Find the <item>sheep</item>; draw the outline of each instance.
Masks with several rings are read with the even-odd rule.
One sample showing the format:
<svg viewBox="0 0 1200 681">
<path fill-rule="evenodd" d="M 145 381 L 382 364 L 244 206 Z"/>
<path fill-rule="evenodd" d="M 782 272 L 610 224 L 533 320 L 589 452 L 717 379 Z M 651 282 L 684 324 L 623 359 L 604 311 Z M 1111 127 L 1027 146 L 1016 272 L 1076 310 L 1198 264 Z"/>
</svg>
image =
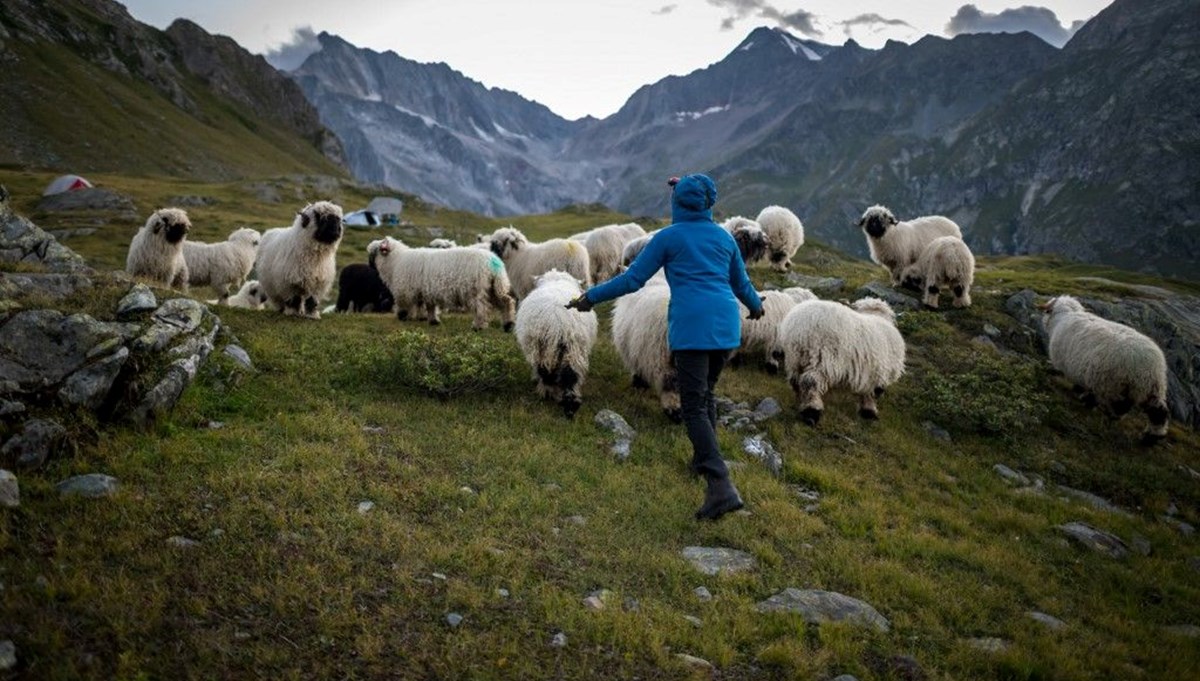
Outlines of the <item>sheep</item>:
<svg viewBox="0 0 1200 681">
<path fill-rule="evenodd" d="M 292 226 L 268 230 L 261 239 L 256 267 L 260 283 L 272 306 L 286 315 L 297 315 L 315 319 L 320 319 L 319 301 L 329 294 L 336 274 L 336 252 L 344 231 L 342 207 L 327 201 L 321 201 L 307 206 L 297 214 Z"/>
<path fill-rule="evenodd" d="M 578 242 L 565 239 L 554 239 L 541 243 L 530 242 L 520 231 L 511 227 L 497 229 L 487 240 L 491 249 L 505 264 L 512 287 L 513 294 L 518 298 L 523 298 L 532 290 L 534 278 L 552 269 L 558 269 L 574 276 L 588 289 L 591 285 L 591 268 L 587 248 Z"/>
<path fill-rule="evenodd" d="M 226 300 L 225 304 L 230 307 L 258 310 L 263 310 L 268 299 L 261 286 L 257 280 L 247 280 L 238 292 Z"/>
<path fill-rule="evenodd" d="M 587 374 L 590 354 L 597 338 L 598 322 L 595 312 L 581 313 L 567 309 L 566 304 L 583 293 L 579 283 L 572 275 L 553 269 L 535 278 L 534 289 L 521 302 L 517 310 L 515 331 L 518 344 L 531 367 L 540 397 L 552 399 L 559 403 L 566 417 L 572 419 L 581 405 L 581 388 Z"/>
<path fill-rule="evenodd" d="M 970 248 L 958 237 L 947 236 L 935 239 L 927 245 L 916 262 L 904 269 L 901 277 L 903 286 L 923 291 L 923 303 L 930 308 L 938 308 L 940 290 L 949 288 L 954 294 L 953 306 L 958 308 L 971 306 L 970 289 L 973 282 L 975 261 Z"/>
<path fill-rule="evenodd" d="M 622 251 L 622 266 L 628 268 L 645 247 L 647 244 L 659 230 L 655 230 L 643 236 L 633 239 L 626 243 Z"/>
<path fill-rule="evenodd" d="M 595 283 L 601 283 L 621 273 L 624 249 L 627 243 L 645 235 L 645 231 L 636 222 L 599 227 L 571 238 L 581 237 L 588 252 L 592 278 Z"/>
<path fill-rule="evenodd" d="M 757 222 L 741 216 L 735 216 L 724 221 L 721 226 L 732 235 L 737 243 L 746 265 L 762 260 L 767 254 L 770 249 L 770 242 L 765 232 Z"/>
<path fill-rule="evenodd" d="M 1118 418 L 1135 406 L 1141 407 L 1149 420 L 1143 435 L 1143 442 L 1152 443 L 1165 437 L 1168 429 L 1169 410 L 1166 401 L 1168 388 L 1166 362 L 1162 350 L 1152 339 L 1128 326 L 1104 319 L 1087 311 L 1077 299 L 1064 295 L 1052 299 L 1041 307 L 1048 335 L 1048 352 L 1051 365 L 1075 383 L 1087 404 L 1099 404 L 1111 417 Z"/>
<path fill-rule="evenodd" d="M 143 278 L 161 286 L 187 291 L 189 278 L 188 266 L 183 254 L 183 243 L 192 226 L 185 211 L 175 208 L 165 208 L 154 212 L 132 238 L 127 256 L 126 270 L 130 275 Z"/>
<path fill-rule="evenodd" d="M 616 301 L 612 315 L 612 339 L 622 363 L 632 376 L 634 387 L 651 387 L 659 394 L 661 407 L 668 418 L 676 423 L 683 422 L 676 372 L 672 364 L 668 340 L 667 313 L 670 300 L 670 289 L 661 273 L 650 279 L 643 288 Z"/>
<path fill-rule="evenodd" d="M 797 286 L 783 290 L 760 292 L 764 313 L 760 319 L 752 320 L 747 318 L 749 311 L 743 304 L 739 303 L 743 319 L 741 323 L 741 346 L 731 355 L 730 360 L 733 365 L 739 365 L 746 354 L 762 352 L 765 357 L 766 370 L 770 374 L 776 374 L 780 367 L 771 355 L 779 325 L 791 310 L 798 304 L 818 298 L 808 289 Z"/>
<path fill-rule="evenodd" d="M 183 241 L 182 252 L 188 267 L 189 286 L 211 286 L 218 296 L 218 303 L 223 304 L 228 299 L 231 290 L 240 288 L 254 265 L 261 235 L 256 229 L 242 228 L 231 233 L 226 241 L 210 244 L 188 240 Z"/>
<path fill-rule="evenodd" d="M 766 235 L 769 245 L 771 267 L 777 271 L 783 272 L 791 269 L 791 259 L 804 243 L 804 232 L 802 223 L 792 211 L 784 207 L 773 205 L 763 208 L 757 216 L 756 221 Z"/>
<path fill-rule="evenodd" d="M 403 320 L 411 316 L 414 309 L 423 309 L 431 325 L 441 324 L 439 308 L 466 308 L 474 311 L 473 327 L 476 331 L 487 327 L 490 308 L 499 309 L 505 333 L 511 331 L 514 325 L 515 305 L 509 278 L 503 263 L 497 255 L 474 248 L 435 249 L 431 248 L 411 248 L 391 236 L 370 243 L 367 250 L 393 297 L 398 318 Z"/>
<path fill-rule="evenodd" d="M 458 244 L 453 240 L 442 238 L 436 238 L 430 241 L 429 247 L 434 248 L 446 249 L 458 247 Z"/>
<path fill-rule="evenodd" d="M 394 304 L 393 296 L 373 265 L 365 263 L 354 263 L 344 267 L 338 275 L 338 299 L 333 311 L 340 312 L 362 312 L 366 311 L 383 312 L 391 312 Z"/>
<path fill-rule="evenodd" d="M 866 210 L 858 223 L 866 235 L 872 261 L 890 270 L 892 287 L 900 286 L 905 269 L 917 261 L 926 247 L 935 239 L 946 236 L 962 238 L 960 227 L 948 218 L 941 216 L 926 216 L 903 222 L 899 222 L 888 208 L 875 204 Z"/>
<path fill-rule="evenodd" d="M 797 395 L 801 418 L 812 427 L 819 423 L 824 407 L 822 396 L 833 387 L 846 387 L 859 397 L 859 415 L 866 419 L 878 419 L 876 399 L 905 372 L 905 343 L 895 324 L 895 313 L 885 301 L 865 297 L 848 306 L 837 302 L 814 300 L 801 303 L 793 308 L 779 325 L 773 352 L 774 359 L 784 365 L 789 384 Z"/>
</svg>

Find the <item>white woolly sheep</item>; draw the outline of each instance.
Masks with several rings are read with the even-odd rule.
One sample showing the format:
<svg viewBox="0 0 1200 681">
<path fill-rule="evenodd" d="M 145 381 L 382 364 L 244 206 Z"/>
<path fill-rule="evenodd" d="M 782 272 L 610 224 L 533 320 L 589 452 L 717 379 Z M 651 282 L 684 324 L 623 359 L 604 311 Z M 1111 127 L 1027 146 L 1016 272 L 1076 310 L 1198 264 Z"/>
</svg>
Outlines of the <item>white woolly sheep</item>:
<svg viewBox="0 0 1200 681">
<path fill-rule="evenodd" d="M 919 259 L 926 246 L 937 238 L 947 236 L 962 238 L 960 227 L 948 218 L 941 216 L 926 216 L 903 222 L 898 221 L 889 209 L 876 204 L 865 211 L 859 223 L 867 238 L 871 259 L 889 270 L 893 287 L 901 284 L 904 271 Z"/>
<path fill-rule="evenodd" d="M 429 247 L 434 248 L 446 249 L 458 247 L 458 244 L 453 240 L 442 238 L 436 238 L 430 241 Z"/>
<path fill-rule="evenodd" d="M 582 234 L 582 240 L 588 252 L 592 278 L 594 283 L 601 283 L 621 273 L 624 249 L 627 243 L 645 235 L 645 231 L 636 223 L 625 223 L 599 227 Z"/>
<path fill-rule="evenodd" d="M 784 207 L 772 205 L 762 209 L 755 220 L 766 235 L 769 244 L 771 268 L 781 272 L 789 270 L 791 266 L 791 259 L 804 243 L 804 230 L 800 219 L 790 210 Z"/>
<path fill-rule="evenodd" d="M 1051 365 L 1076 384 L 1087 404 L 1098 404 L 1113 417 L 1119 418 L 1135 406 L 1142 408 L 1149 421 L 1143 435 L 1145 442 L 1153 442 L 1167 436 L 1169 412 L 1166 400 L 1168 386 L 1166 363 L 1162 350 L 1152 339 L 1128 326 L 1102 318 L 1085 310 L 1081 303 L 1071 296 L 1058 296 L 1042 306 L 1048 337 L 1048 352 Z"/>
<path fill-rule="evenodd" d="M 807 423 L 814 426 L 819 422 L 824 408 L 822 397 L 828 390 L 839 387 L 847 388 L 859 397 L 859 415 L 867 419 L 878 419 L 876 399 L 905 372 L 905 343 L 895 324 L 895 313 L 885 301 L 865 297 L 849 306 L 835 302 L 815 300 L 801 303 L 792 309 L 780 324 L 773 352 L 775 360 L 783 363 L 789 383 L 797 396 L 801 417 Z"/>
<path fill-rule="evenodd" d="M 192 226 L 185 211 L 173 207 L 155 211 L 133 237 L 128 251 L 126 270 L 130 275 L 146 279 L 158 285 L 187 291 L 189 274 L 187 263 L 183 254 L 183 243 Z"/>
<path fill-rule="evenodd" d="M 622 253 L 622 266 L 627 268 L 636 258 L 659 230 L 655 230 L 642 236 L 631 240 L 625 244 Z"/>
<path fill-rule="evenodd" d="M 261 286 L 257 280 L 247 280 L 238 292 L 226 300 L 226 305 L 230 307 L 258 310 L 263 310 L 268 299 Z"/>
<path fill-rule="evenodd" d="M 343 234 L 343 215 L 341 207 L 328 201 L 321 201 L 308 205 L 298 213 L 291 227 L 271 229 L 264 234 L 260 244 L 256 268 L 260 283 L 272 306 L 288 315 L 298 315 L 316 319 L 320 318 L 319 302 L 328 295 L 336 275 L 336 252 Z"/>
<path fill-rule="evenodd" d="M 740 216 L 735 216 L 724 221 L 721 226 L 732 235 L 737 243 L 745 264 L 748 266 L 754 262 L 762 260 L 770 251 L 770 241 L 766 233 L 756 221 Z"/>
<path fill-rule="evenodd" d="M 663 411 L 671 421 L 680 422 L 682 418 L 676 371 L 672 365 L 668 339 L 667 314 L 671 290 L 662 274 L 650 278 L 642 289 L 618 299 L 612 312 L 612 334 L 614 345 L 625 368 L 631 373 L 634 387 L 651 387 L 658 393 Z"/>
<path fill-rule="evenodd" d="M 518 343 L 533 372 L 539 397 L 552 399 L 559 404 L 568 418 L 572 418 L 581 405 L 581 388 L 587 375 L 590 354 L 597 338 L 598 321 L 595 312 L 582 313 L 565 308 L 567 303 L 582 294 L 583 290 L 578 282 L 572 275 L 553 269 L 535 279 L 535 287 L 521 302 L 517 310 L 515 332 Z"/>
<path fill-rule="evenodd" d="M 779 366 L 772 356 L 779 325 L 791 310 L 799 303 L 818 299 L 808 288 L 793 287 L 783 290 L 758 292 L 763 304 L 764 314 L 759 320 L 751 320 L 747 318 L 749 310 L 738 301 L 742 316 L 741 329 L 741 345 L 729 359 L 735 365 L 740 364 L 745 357 L 752 353 L 763 353 L 767 373 L 774 374 L 778 372 Z"/>
<path fill-rule="evenodd" d="M 432 325 L 441 324 L 439 308 L 472 310 L 474 314 L 473 329 L 480 330 L 488 325 L 490 309 L 495 308 L 500 312 L 504 331 L 511 331 L 514 324 L 515 302 L 511 292 L 510 281 L 503 263 L 495 254 L 472 248 L 437 249 L 431 248 L 410 248 L 397 239 L 386 237 L 368 245 L 368 252 L 381 277 L 393 295 L 398 318 L 403 320 L 412 315 L 414 309 L 423 310 Z"/>
<path fill-rule="evenodd" d="M 565 239 L 553 239 L 540 243 L 530 242 L 519 230 L 511 227 L 497 229 L 488 239 L 491 250 L 503 260 L 511 282 L 513 294 L 518 298 L 523 298 L 532 290 L 534 278 L 552 269 L 557 269 L 570 274 L 582 282 L 585 287 L 591 287 L 590 259 L 586 247 L 581 243 Z"/>
<path fill-rule="evenodd" d="M 182 251 L 188 267 L 190 286 L 211 286 L 218 296 L 218 303 L 225 303 L 231 291 L 241 287 L 254 265 L 261 234 L 254 229 L 242 228 L 231 233 L 226 241 L 213 244 L 184 240 Z"/>
<path fill-rule="evenodd" d="M 903 286 L 923 291 L 923 303 L 930 308 L 938 308 L 940 291 L 948 288 L 954 295 L 953 306 L 961 308 L 971 306 L 970 289 L 973 283 L 975 260 L 968 246 L 958 237 L 947 236 L 935 239 L 926 246 L 917 261 L 903 270 L 902 275 Z"/>
</svg>

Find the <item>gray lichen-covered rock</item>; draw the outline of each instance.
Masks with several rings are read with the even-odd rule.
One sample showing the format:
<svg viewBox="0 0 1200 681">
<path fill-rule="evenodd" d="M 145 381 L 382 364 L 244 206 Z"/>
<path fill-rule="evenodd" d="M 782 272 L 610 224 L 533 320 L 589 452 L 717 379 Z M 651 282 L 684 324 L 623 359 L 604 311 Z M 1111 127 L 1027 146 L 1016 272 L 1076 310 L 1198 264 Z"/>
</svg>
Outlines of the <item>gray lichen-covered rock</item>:
<svg viewBox="0 0 1200 681">
<path fill-rule="evenodd" d="M 44 298 L 59 300 L 70 296 L 80 291 L 92 288 L 94 282 L 87 276 L 80 273 L 12 273 L 0 272 L 0 298 L 14 299 L 23 297 Z"/>
<path fill-rule="evenodd" d="M 919 310 L 923 309 L 922 303 L 917 299 L 877 281 L 872 281 L 856 290 L 855 294 L 856 298 L 871 297 L 882 299 L 898 312 L 905 310 Z"/>
<path fill-rule="evenodd" d="M 57 484 L 56 489 L 61 496 L 79 496 L 87 498 L 100 498 L 114 495 L 120 486 L 117 479 L 109 475 L 95 473 L 71 477 Z"/>
<path fill-rule="evenodd" d="M 773 475 L 778 476 L 782 474 L 783 466 L 783 459 L 781 453 L 761 435 L 743 438 L 743 449 L 745 453 L 761 461 Z"/>
<path fill-rule="evenodd" d="M 16 648 L 14 643 L 10 640 L 0 641 L 0 671 L 7 671 L 14 668 L 17 663 Z"/>
<path fill-rule="evenodd" d="M 828 622 L 848 622 L 874 628 L 883 632 L 890 631 L 890 622 L 868 603 L 836 592 L 789 588 L 757 604 L 754 608 L 759 612 L 787 612 L 801 615 L 806 622 L 817 624 Z"/>
<path fill-rule="evenodd" d="M 114 353 L 70 375 L 57 394 L 64 404 L 95 410 L 99 408 L 109 393 L 121 370 L 130 354 L 128 348 L 122 346 Z"/>
<path fill-rule="evenodd" d="M 689 561 L 695 569 L 704 574 L 712 576 L 748 571 L 757 567 L 757 561 L 753 556 L 743 551 L 729 548 L 690 546 L 684 548 L 681 553 L 682 557 Z"/>
<path fill-rule="evenodd" d="M 88 273 L 92 271 L 78 254 L 62 245 L 52 236 L 29 221 L 13 212 L 7 200 L 0 200 L 0 262 L 40 264 L 53 272 L 75 272 Z"/>
<path fill-rule="evenodd" d="M 767 420 L 776 416 L 782 413 L 782 407 L 778 401 L 772 397 L 766 397 L 756 407 L 753 413 L 754 419 L 759 422 Z"/>
<path fill-rule="evenodd" d="M 253 365 L 250 357 L 246 350 L 235 344 L 230 344 L 225 346 L 223 352 L 244 368 L 251 369 Z"/>
<path fill-rule="evenodd" d="M 594 420 L 597 426 L 613 434 L 613 442 L 610 451 L 620 460 L 626 460 L 631 452 L 631 443 L 637 433 L 623 417 L 611 410 L 603 409 L 595 415 Z"/>
<path fill-rule="evenodd" d="M 1066 623 L 1060 619 L 1045 613 L 1035 611 L 1031 611 L 1026 613 L 1029 618 L 1043 625 L 1052 630 L 1059 630 L 1066 627 Z"/>
<path fill-rule="evenodd" d="M 137 283 L 122 299 L 119 303 L 116 312 L 119 317 L 125 317 L 148 311 L 155 310 L 158 306 L 157 298 L 151 289 L 143 283 Z"/>
<path fill-rule="evenodd" d="M 91 350 L 104 343 L 119 343 L 130 331 L 126 325 L 98 321 L 89 316 L 81 314 L 67 315 L 55 310 L 28 310 L 16 314 L 0 327 L 0 375 L 17 385 L 16 392 L 36 392 L 61 383 L 66 377 L 86 364 Z"/>
<path fill-rule="evenodd" d="M 1130 553 L 1124 541 L 1114 535 L 1095 528 L 1081 522 L 1072 522 L 1061 525 L 1057 525 L 1054 529 L 1083 546 L 1114 558 L 1124 558 Z"/>
<path fill-rule="evenodd" d="M 845 280 L 840 278 L 809 276 L 793 272 L 789 272 L 786 276 L 787 281 L 795 286 L 807 288 L 817 295 L 826 297 L 840 293 L 845 286 Z"/>
<path fill-rule="evenodd" d="M 0 507 L 13 508 L 20 506 L 19 482 L 15 475 L 9 471 L 0 469 Z"/>
<path fill-rule="evenodd" d="M 9 439 L 0 450 L 0 455 L 7 460 L 13 460 L 19 468 L 39 468 L 50 458 L 60 456 L 69 446 L 66 429 L 56 421 L 44 419 L 32 419 L 24 424 L 22 432 Z"/>
<path fill-rule="evenodd" d="M 194 379 L 201 359 L 197 356 L 192 356 L 171 363 L 160 381 L 146 393 L 142 400 L 130 413 L 131 419 L 136 423 L 144 427 L 172 409 L 184 391 Z"/>
</svg>

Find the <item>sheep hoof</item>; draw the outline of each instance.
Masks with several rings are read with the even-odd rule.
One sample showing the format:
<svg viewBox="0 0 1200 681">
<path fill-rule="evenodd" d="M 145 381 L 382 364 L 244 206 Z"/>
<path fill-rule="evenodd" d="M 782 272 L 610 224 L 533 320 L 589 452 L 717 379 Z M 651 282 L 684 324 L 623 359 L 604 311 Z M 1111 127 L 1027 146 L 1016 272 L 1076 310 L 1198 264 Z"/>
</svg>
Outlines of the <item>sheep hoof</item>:
<svg viewBox="0 0 1200 681">
<path fill-rule="evenodd" d="M 503 323 L 503 330 L 506 334 L 512 332 L 515 326 L 515 322 L 509 322 Z"/>
<path fill-rule="evenodd" d="M 819 409 L 810 407 L 802 410 L 800 415 L 802 420 L 808 425 L 814 427 L 819 424 L 823 412 Z"/>
<path fill-rule="evenodd" d="M 859 414 L 861 418 L 868 420 L 879 420 L 878 412 L 874 409 L 863 408 L 859 410 Z"/>
<path fill-rule="evenodd" d="M 564 414 L 568 420 L 573 420 L 575 415 L 581 407 L 581 401 L 576 398 L 564 399 L 561 404 Z"/>
<path fill-rule="evenodd" d="M 664 409 L 664 413 L 671 422 L 678 424 L 683 422 L 682 411 L 681 409 L 676 408 L 674 409 Z"/>
</svg>

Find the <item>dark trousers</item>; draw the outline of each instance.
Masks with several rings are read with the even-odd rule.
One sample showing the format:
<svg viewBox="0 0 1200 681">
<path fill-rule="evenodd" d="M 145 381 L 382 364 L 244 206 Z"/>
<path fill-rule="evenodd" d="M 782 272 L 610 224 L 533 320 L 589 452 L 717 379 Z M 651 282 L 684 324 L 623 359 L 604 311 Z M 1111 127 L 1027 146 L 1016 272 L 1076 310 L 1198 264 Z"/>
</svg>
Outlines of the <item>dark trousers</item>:
<svg viewBox="0 0 1200 681">
<path fill-rule="evenodd" d="M 706 477 L 728 478 L 728 470 L 719 450 L 716 435 L 717 413 L 713 390 L 729 355 L 727 350 L 682 350 L 672 352 L 672 359 L 677 375 L 677 383 L 680 395 L 683 421 L 693 448 L 692 470 Z"/>
</svg>

